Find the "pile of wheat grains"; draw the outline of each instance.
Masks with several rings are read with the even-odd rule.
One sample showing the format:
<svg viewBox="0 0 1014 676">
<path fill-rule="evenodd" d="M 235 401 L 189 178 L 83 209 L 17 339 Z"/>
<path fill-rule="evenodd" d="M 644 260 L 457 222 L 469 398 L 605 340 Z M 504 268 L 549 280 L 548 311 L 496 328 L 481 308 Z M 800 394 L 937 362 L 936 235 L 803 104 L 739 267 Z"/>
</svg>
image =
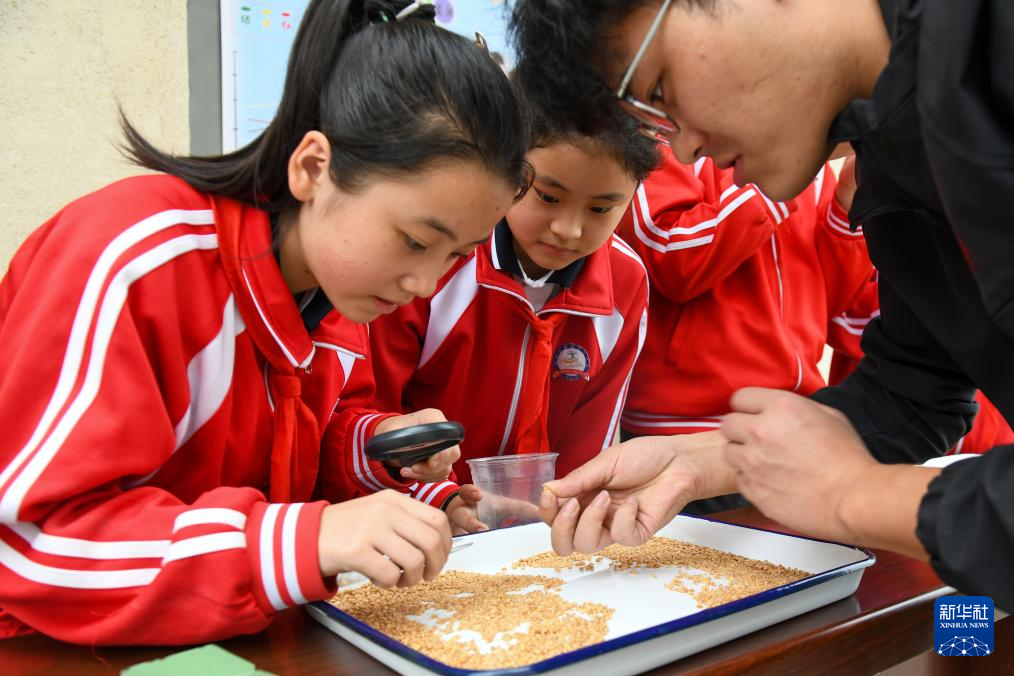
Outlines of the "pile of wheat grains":
<svg viewBox="0 0 1014 676">
<path fill-rule="evenodd" d="M 566 582 L 558 577 L 510 573 L 504 568 L 496 575 L 447 570 L 435 580 L 404 589 L 386 590 L 369 585 L 340 593 L 330 600 L 336 607 L 406 645 L 452 667 L 475 670 L 520 667 L 605 640 L 613 609 L 597 603 L 572 603 L 558 594 Z M 592 571 L 599 567 L 636 575 L 640 570 L 677 569 L 673 579 L 664 587 L 692 597 L 699 607 L 713 607 L 806 577 L 810 573 L 667 538 L 655 537 L 643 546 L 632 548 L 613 545 L 592 556 L 573 554 L 562 558 L 548 551 L 513 562 L 511 570 L 536 569 Z"/>
<path fill-rule="evenodd" d="M 338 594 L 330 600 L 333 605 L 404 644 L 450 666 L 465 669 L 503 669 L 527 665 L 604 640 L 613 610 L 601 604 L 568 602 L 556 593 L 565 582 L 557 578 L 532 575 L 493 575 L 447 570 L 435 580 L 404 589 L 386 590 L 370 585 Z"/>
<path fill-rule="evenodd" d="M 703 608 L 714 607 L 807 577 L 808 572 L 717 550 L 708 547 L 656 536 L 642 546 L 629 548 L 614 544 L 595 555 L 572 554 L 563 558 L 551 552 L 545 552 L 519 560 L 511 566 L 516 569 L 531 568 L 542 569 L 591 571 L 601 562 L 609 560 L 614 571 L 628 571 L 635 576 L 639 570 L 678 567 L 677 575 L 666 586 L 669 590 L 689 595 Z"/>
</svg>

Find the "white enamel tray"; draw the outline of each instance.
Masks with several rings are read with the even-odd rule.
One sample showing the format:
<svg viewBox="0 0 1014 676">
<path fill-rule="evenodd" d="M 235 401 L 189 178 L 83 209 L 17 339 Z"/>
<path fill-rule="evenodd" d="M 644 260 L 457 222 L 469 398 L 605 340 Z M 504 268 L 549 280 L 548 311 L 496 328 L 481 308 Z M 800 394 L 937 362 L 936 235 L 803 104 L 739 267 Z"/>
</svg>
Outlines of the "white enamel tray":
<svg viewBox="0 0 1014 676">
<path fill-rule="evenodd" d="M 613 571 L 607 563 L 600 563 L 593 572 L 528 568 L 507 571 L 516 574 L 535 574 L 560 577 L 568 581 L 560 596 L 575 603 L 594 601 L 616 609 L 603 642 L 522 667 L 495 672 L 458 669 L 427 657 L 322 601 L 306 607 L 311 616 L 324 626 L 401 674 L 443 674 L 462 676 L 469 674 L 635 674 L 676 660 L 847 597 L 855 591 L 865 568 L 875 563 L 874 554 L 859 548 L 689 516 L 681 514 L 660 531 L 659 535 L 811 572 L 807 578 L 704 611 L 688 596 L 664 588 L 674 576 L 677 568 L 642 570 L 639 575 Z M 551 549 L 549 528 L 540 523 L 462 536 L 455 541 L 474 540 L 474 545 L 451 554 L 446 569 L 493 574 L 517 560 Z"/>
</svg>

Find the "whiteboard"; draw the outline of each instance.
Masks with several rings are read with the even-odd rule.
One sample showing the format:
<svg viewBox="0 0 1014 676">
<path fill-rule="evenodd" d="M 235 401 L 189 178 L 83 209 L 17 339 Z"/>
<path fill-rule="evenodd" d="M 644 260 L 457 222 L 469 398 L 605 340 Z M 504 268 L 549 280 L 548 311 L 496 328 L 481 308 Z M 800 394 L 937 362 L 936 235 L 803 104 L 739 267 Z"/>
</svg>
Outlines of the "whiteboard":
<svg viewBox="0 0 1014 676">
<path fill-rule="evenodd" d="M 274 117 L 282 93 L 287 62 L 297 29 L 308 5 L 308 0 L 220 0 L 221 22 L 222 150 L 227 153 L 251 142 L 263 131 Z M 506 38 L 507 14 L 505 0 L 436 0 L 437 24 L 473 40 L 476 31 L 481 32 L 487 40 L 490 50 L 499 53 L 508 68 L 515 62 Z"/>
<path fill-rule="evenodd" d="M 274 117 L 282 93 L 288 56 L 300 21 L 308 4 L 308 0 L 221 0 L 222 126 L 222 150 L 226 153 L 248 144 L 262 132 Z"/>
<path fill-rule="evenodd" d="M 504 0 L 436 0 L 437 24 L 473 40 L 476 32 L 481 32 L 487 41 L 490 51 L 500 54 L 508 68 L 513 66 L 515 58 L 506 37 L 509 3 Z"/>
</svg>

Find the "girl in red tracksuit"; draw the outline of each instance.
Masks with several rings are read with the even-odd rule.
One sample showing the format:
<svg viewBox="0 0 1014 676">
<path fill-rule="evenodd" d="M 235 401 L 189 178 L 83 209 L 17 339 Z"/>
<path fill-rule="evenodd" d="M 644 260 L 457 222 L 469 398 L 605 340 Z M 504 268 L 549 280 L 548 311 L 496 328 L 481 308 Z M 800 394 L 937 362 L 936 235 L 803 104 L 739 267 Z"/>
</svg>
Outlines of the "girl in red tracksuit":
<svg viewBox="0 0 1014 676">
<path fill-rule="evenodd" d="M 828 342 L 835 346 L 829 376 L 829 385 L 837 384 L 853 371 L 863 355 L 860 339 L 867 324 L 876 319 L 880 315 L 878 292 L 878 274 L 874 272 L 860 295 L 847 310 L 831 319 Z M 981 454 L 997 446 L 1014 443 L 1014 432 L 997 408 L 985 396 L 982 392 L 978 391 L 975 398 L 980 407 L 971 429 L 948 454 Z"/>
<path fill-rule="evenodd" d="M 731 171 L 718 169 L 709 158 L 690 166 L 681 165 L 666 147 L 663 165 L 640 186 L 618 232 L 646 262 L 652 287 L 648 336 L 632 379 L 621 423 L 624 437 L 694 433 L 718 429 L 733 391 L 746 386 L 777 388 L 808 394 L 825 385 L 817 367 L 827 338 L 829 319 L 846 309 L 862 289 L 872 270 L 861 229 L 850 230 L 846 210 L 835 199 L 836 179 L 828 166 L 823 167 L 810 187 L 789 203 L 772 202 L 753 185 L 734 186 Z"/>
<path fill-rule="evenodd" d="M 639 135 L 634 124 L 618 112 L 612 129 L 592 139 L 551 122 L 537 101 L 528 100 L 535 142 L 527 157 L 535 172 L 533 187 L 508 213 L 488 242 L 453 267 L 431 298 L 421 299 L 371 324 L 371 351 L 378 388 L 375 408 L 404 411 L 430 406 L 465 425 L 462 459 L 453 466 L 459 482 L 471 481 L 466 459 L 518 453 L 557 452 L 557 475 L 570 472 L 613 443 L 632 367 L 644 340 L 648 290 L 646 272 L 636 253 L 613 234 L 636 186 L 658 160 L 653 142 Z M 433 484 L 414 484 L 404 489 L 430 505 L 447 506 L 453 524 L 468 530 L 482 527 L 474 518 L 475 488 L 460 492 L 454 480 Z"/>
<path fill-rule="evenodd" d="M 486 239 L 523 184 L 525 139 L 516 96 L 487 53 L 416 14 L 394 21 L 409 2 L 311 1 L 296 39 L 278 115 L 261 137 L 234 154 L 213 158 L 174 157 L 157 151 L 124 122 L 130 152 L 139 163 L 165 173 L 124 180 L 71 203 L 31 235 L 15 256 L 0 286 L 0 351 L 5 357 L 0 396 L 0 634 L 37 630 L 63 640 L 88 644 L 178 644 L 210 641 L 263 629 L 278 610 L 332 595 L 339 570 L 358 569 L 384 585 L 409 584 L 437 575 L 451 544 L 446 516 L 394 491 L 332 506 L 318 498 L 328 482 L 353 481 L 334 468 L 365 436 L 406 423 L 344 404 L 373 386 L 364 363 L 369 344 L 363 323 L 431 291 L 452 263 Z M 441 477 L 440 468 L 419 464 L 407 473 L 425 480 Z"/>
</svg>

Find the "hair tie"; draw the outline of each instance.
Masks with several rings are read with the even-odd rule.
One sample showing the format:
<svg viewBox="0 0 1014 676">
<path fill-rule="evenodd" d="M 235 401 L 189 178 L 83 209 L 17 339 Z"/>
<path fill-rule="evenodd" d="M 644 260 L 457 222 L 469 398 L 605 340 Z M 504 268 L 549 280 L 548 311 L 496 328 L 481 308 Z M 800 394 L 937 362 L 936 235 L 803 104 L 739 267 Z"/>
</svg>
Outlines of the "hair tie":
<svg viewBox="0 0 1014 676">
<path fill-rule="evenodd" d="M 488 43 L 484 35 L 481 32 L 477 31 L 475 33 L 475 45 L 486 53 L 487 55 L 492 56 L 489 48 Z"/>
<path fill-rule="evenodd" d="M 409 16 L 419 9 L 424 5 L 433 5 L 435 0 L 416 0 L 400 11 L 395 16 L 395 20 L 399 21 Z"/>
</svg>

